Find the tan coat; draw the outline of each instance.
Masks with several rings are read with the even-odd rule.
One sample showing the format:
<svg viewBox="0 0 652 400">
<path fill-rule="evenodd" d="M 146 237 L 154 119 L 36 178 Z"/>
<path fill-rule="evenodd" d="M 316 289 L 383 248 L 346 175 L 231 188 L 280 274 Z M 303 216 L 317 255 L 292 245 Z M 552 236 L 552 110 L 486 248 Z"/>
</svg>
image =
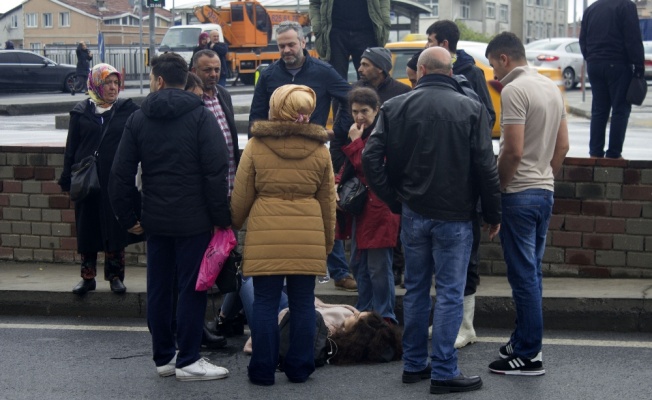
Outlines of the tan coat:
<svg viewBox="0 0 652 400">
<path fill-rule="evenodd" d="M 250 130 L 253 137 L 246 146 L 238 168 L 231 203 L 233 228 L 239 229 L 249 216 L 243 258 L 243 271 L 246 276 L 275 275 L 326 275 L 326 255 L 331 252 L 333 246 L 336 208 L 333 171 L 329 152 L 324 144 L 329 138 L 323 127 L 317 125 L 275 121 L 257 121 Z"/>
</svg>

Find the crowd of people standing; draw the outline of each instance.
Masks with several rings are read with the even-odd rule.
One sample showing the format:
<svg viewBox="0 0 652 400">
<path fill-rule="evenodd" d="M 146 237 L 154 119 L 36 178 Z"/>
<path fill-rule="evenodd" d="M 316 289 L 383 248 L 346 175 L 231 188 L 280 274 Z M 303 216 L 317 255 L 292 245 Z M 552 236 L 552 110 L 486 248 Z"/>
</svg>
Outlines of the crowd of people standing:
<svg viewBox="0 0 652 400">
<path fill-rule="evenodd" d="M 542 348 L 541 263 L 553 202 L 554 178 L 569 148 L 563 98 L 554 83 L 528 67 L 522 42 L 513 33 L 499 33 L 487 46 L 486 55 L 503 87 L 500 152 L 496 163 L 491 144 L 491 130 L 496 118 L 484 78 L 471 57 L 457 47 L 460 33 L 453 21 L 438 21 L 428 29 L 428 45 L 408 64 L 414 83 L 412 88 L 391 78 L 392 56 L 383 46 L 387 40 L 389 1 L 342 1 L 310 1 L 321 60 L 308 55 L 302 26 L 286 20 L 275 29 L 280 59 L 261 72 L 252 99 L 248 145 L 240 152 L 231 96 L 225 88 L 227 45 L 214 32 L 201 34 L 190 63 L 172 52 L 151 59 L 150 93 L 140 106 L 118 96 L 123 78 L 110 64 L 96 64 L 87 76 L 89 98 L 79 102 L 72 111 L 60 184 L 63 191 L 71 191 L 71 179 L 85 158 L 95 156 L 101 191 L 75 203 L 78 251 L 81 256 L 81 278 L 72 291 L 79 296 L 96 289 L 97 252 L 104 252 L 104 276 L 114 293 L 125 293 L 124 247 L 133 242 L 147 240 L 147 319 L 157 374 L 183 381 L 225 379 L 230 371 L 201 357 L 200 350 L 206 339 L 206 292 L 194 290 L 204 252 L 215 229 L 246 230 L 242 268 L 243 288 L 236 294 L 251 331 L 248 377 L 252 384 L 273 385 L 279 367 L 291 382 L 304 383 L 316 369 L 313 351 L 318 321 L 323 319 L 338 350 L 331 358 L 333 364 L 403 360 L 402 383 L 413 384 L 429 378 L 431 394 L 477 390 L 483 385 L 480 376 L 463 374 L 458 365 L 458 349 L 476 340 L 473 324 L 481 226 L 485 222 L 489 239 L 500 236 L 517 314 L 515 330 L 489 367 L 492 373 L 511 375 L 544 375 Z M 315 297 L 316 276 L 333 276 L 336 288 L 359 292 L 356 307 L 325 304 Z M 346 212 L 339 189 L 353 179 L 359 182 L 363 207 L 359 213 Z M 395 311 L 395 259 L 405 260 L 400 272 L 405 288 L 402 332 Z M 289 349 L 280 357 L 279 320 L 289 312 Z M 351 86 L 339 64 L 352 55 L 360 80 Z M 336 111 L 332 131 L 325 127 L 333 101 Z M 434 276 L 437 297 L 433 307 L 430 291 Z M 350 258 L 346 258 L 344 240 L 350 240 Z"/>
</svg>

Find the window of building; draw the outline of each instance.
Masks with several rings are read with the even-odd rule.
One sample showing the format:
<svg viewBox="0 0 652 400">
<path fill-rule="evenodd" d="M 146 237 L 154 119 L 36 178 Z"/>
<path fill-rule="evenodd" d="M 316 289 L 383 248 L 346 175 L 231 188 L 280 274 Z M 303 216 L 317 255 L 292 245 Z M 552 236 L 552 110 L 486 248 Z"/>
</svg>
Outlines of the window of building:
<svg viewBox="0 0 652 400">
<path fill-rule="evenodd" d="M 30 49 L 33 51 L 37 51 L 42 49 L 41 43 L 30 43 Z"/>
<path fill-rule="evenodd" d="M 531 38 L 533 34 L 533 22 L 531 21 L 527 21 L 526 24 L 526 36 L 529 38 Z"/>
<path fill-rule="evenodd" d="M 494 19 L 496 18 L 495 11 L 495 3 L 491 2 L 488 2 L 487 5 L 487 16 L 485 16 L 489 19 Z"/>
<path fill-rule="evenodd" d="M 502 4 L 501 3 L 500 8 L 499 21 L 504 23 L 508 23 L 509 21 L 509 9 L 508 5 Z"/>
<path fill-rule="evenodd" d="M 565 26 L 563 24 L 559 24 L 558 27 L 558 37 L 563 37 L 568 36 L 565 33 Z"/>
<path fill-rule="evenodd" d="M 51 13 L 43 13 L 42 16 L 43 26 L 46 27 L 51 27 L 53 26 L 53 22 L 52 15 Z"/>
<path fill-rule="evenodd" d="M 70 13 L 68 12 L 60 12 L 59 15 L 59 26 L 62 27 L 69 27 L 70 25 Z"/>
<path fill-rule="evenodd" d="M 460 3 L 460 15 L 461 19 L 469 19 L 470 17 L 470 0 L 462 0 Z"/>
<path fill-rule="evenodd" d="M 25 14 L 25 26 L 29 28 L 33 28 L 38 27 L 38 23 L 37 19 L 38 17 L 37 13 L 29 13 Z"/>
<path fill-rule="evenodd" d="M 429 0 L 429 3 L 428 3 L 431 9 L 432 9 L 431 16 L 435 17 L 439 17 L 439 12 L 438 8 L 439 4 L 438 5 L 438 0 Z"/>
<path fill-rule="evenodd" d="M 12 15 L 11 18 L 11 28 L 18 28 L 18 15 Z"/>
<path fill-rule="evenodd" d="M 546 30 L 546 37 L 549 38 L 554 37 L 553 29 L 552 27 L 552 23 L 547 23 Z"/>
<path fill-rule="evenodd" d="M 566 1 L 564 0 L 557 0 L 557 8 L 562 11 L 566 9 L 565 5 L 566 3 Z"/>
</svg>

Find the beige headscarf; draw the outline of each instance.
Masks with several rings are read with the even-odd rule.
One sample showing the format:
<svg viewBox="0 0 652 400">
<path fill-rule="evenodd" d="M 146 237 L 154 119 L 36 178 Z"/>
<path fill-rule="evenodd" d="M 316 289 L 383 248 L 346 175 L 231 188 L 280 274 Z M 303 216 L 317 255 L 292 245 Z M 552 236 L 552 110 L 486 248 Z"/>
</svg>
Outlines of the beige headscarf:
<svg viewBox="0 0 652 400">
<path fill-rule="evenodd" d="M 292 121 L 300 123 L 308 123 L 310 116 L 315 109 L 316 105 L 316 93 L 310 88 L 303 85 L 297 85 L 289 84 L 277 88 L 273 93 L 270 99 L 270 104 L 269 119 L 273 121 Z"/>
</svg>

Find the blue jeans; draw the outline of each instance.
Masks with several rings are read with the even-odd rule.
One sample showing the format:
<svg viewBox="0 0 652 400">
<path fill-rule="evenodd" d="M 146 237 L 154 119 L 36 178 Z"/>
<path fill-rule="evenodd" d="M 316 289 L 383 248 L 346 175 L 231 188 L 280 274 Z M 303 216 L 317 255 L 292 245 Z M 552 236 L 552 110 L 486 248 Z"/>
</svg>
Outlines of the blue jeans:
<svg viewBox="0 0 652 400">
<path fill-rule="evenodd" d="M 587 70 L 593 97 L 591 111 L 590 136 L 590 156 L 597 157 L 620 158 L 632 105 L 626 101 L 626 94 L 633 74 L 631 66 L 624 64 L 605 61 L 588 63 Z M 606 154 L 604 150 L 606 126 L 609 118 L 610 111 L 612 111 L 608 147 Z"/>
<path fill-rule="evenodd" d="M 305 382 L 315 369 L 314 358 L 314 341 L 316 321 L 314 302 L 315 276 L 309 275 L 275 275 L 273 276 L 253 276 L 253 282 L 254 290 L 253 319 L 250 323 L 252 338 L 252 355 L 248 368 L 249 379 L 253 382 L 259 384 L 270 385 L 274 383 L 274 376 L 279 358 L 279 344 L 278 309 L 282 291 L 284 279 L 286 279 L 290 314 L 290 345 L 282 367 L 289 380 L 293 382 Z"/>
<path fill-rule="evenodd" d="M 500 236 L 505 261 L 507 265 L 507 276 L 511 287 L 516 310 L 516 326 L 509 340 L 513 347 L 514 355 L 531 359 L 541 352 L 543 332 L 542 301 L 542 271 L 541 267 L 546 241 L 546 236 L 552 211 L 553 201 L 553 191 L 541 189 L 530 189 L 519 193 L 502 194 L 502 220 Z"/>
<path fill-rule="evenodd" d="M 155 365 L 160 366 L 168 364 L 175 354 L 175 334 L 173 327 L 175 316 L 173 311 L 174 297 L 178 294 L 176 310 L 176 342 L 179 350 L 175 367 L 181 368 L 193 363 L 200 358 L 200 350 L 207 299 L 206 291 L 196 291 L 195 286 L 202 258 L 212 236 L 211 231 L 197 235 L 188 237 L 170 237 L 149 235 L 147 239 L 147 322 L 151 334 Z M 173 287 L 176 280 L 177 287 Z"/>
<path fill-rule="evenodd" d="M 350 263 L 352 271 L 354 272 L 358 287 L 358 300 L 355 308 L 361 311 L 377 311 L 382 317 L 392 319 L 395 323 L 397 320 L 394 312 L 395 300 L 395 289 L 392 266 L 393 252 L 393 248 L 363 249 L 358 249 L 356 242 L 356 225 L 354 221 L 352 230 L 351 251 L 351 258 Z"/>
<path fill-rule="evenodd" d="M 329 274 L 332 279 L 336 281 L 343 279 L 349 275 L 349 266 L 346 260 L 344 248 L 344 240 L 335 240 L 332 252 L 328 255 L 327 260 L 327 265 Z"/>
<path fill-rule="evenodd" d="M 423 370 L 427 365 L 427 343 L 429 316 L 431 303 L 430 290 L 433 272 L 435 276 L 436 288 L 436 301 L 434 309 L 431 361 L 432 370 L 430 379 L 441 380 L 451 379 L 461 374 L 457 364 L 458 354 L 454 344 L 461 324 L 463 313 L 463 296 L 473 237 L 471 222 L 455 222 L 429 219 L 413 211 L 403 203 L 401 237 L 405 254 L 405 272 L 404 279 L 406 290 L 403 302 L 404 310 L 403 358 L 405 371 L 414 372 Z"/>
<path fill-rule="evenodd" d="M 246 317 L 249 324 L 250 325 L 249 321 L 253 321 L 254 285 L 253 287 L 253 281 L 251 277 L 242 277 L 242 285 L 238 294 Z M 280 305 L 279 303 L 278 312 L 288 307 L 288 300 L 287 295 L 284 290 L 281 294 Z"/>
</svg>

